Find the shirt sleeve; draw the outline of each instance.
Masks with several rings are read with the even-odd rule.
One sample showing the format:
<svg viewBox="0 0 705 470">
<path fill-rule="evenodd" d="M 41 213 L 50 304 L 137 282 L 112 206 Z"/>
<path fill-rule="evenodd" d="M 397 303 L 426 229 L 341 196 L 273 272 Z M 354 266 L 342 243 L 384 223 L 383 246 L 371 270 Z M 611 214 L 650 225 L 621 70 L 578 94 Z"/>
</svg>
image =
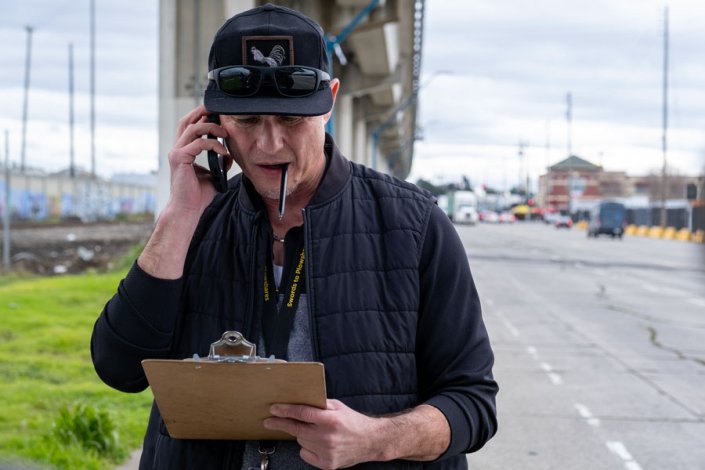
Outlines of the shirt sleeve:
<svg viewBox="0 0 705 470">
<path fill-rule="evenodd" d="M 148 385 L 141 363 L 142 359 L 167 357 L 171 346 L 176 320 L 178 316 L 183 280 L 165 280 L 152 277 L 141 269 L 135 262 L 125 278 L 120 282 L 116 294 L 108 301 L 95 324 L 91 340 L 91 355 L 96 372 L 105 383 L 112 387 L 125 392 L 139 392 L 145 389 Z"/>
<path fill-rule="evenodd" d="M 440 208 L 433 206 L 431 213 L 420 259 L 420 283 L 421 293 L 417 345 L 417 356 L 421 397 L 424 402 L 439 409 L 447 418 L 451 431 L 451 441 L 447 450 L 439 459 L 480 449 L 496 433 L 497 425 L 495 397 L 498 391 L 498 386 L 493 377 L 492 370 L 494 356 L 482 317 L 480 301 L 472 276 L 466 252 L 454 226 Z"/>
</svg>

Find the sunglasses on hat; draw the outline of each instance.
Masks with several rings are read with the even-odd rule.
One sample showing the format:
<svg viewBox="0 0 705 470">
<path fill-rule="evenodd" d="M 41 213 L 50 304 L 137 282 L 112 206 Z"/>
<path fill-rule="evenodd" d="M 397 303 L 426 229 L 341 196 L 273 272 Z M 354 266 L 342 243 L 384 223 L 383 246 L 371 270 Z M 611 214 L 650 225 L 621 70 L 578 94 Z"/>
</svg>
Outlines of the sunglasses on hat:
<svg viewBox="0 0 705 470">
<path fill-rule="evenodd" d="M 222 92 L 238 97 L 246 97 L 256 95 L 263 84 L 269 85 L 273 84 L 280 95 L 287 97 L 304 97 L 312 94 L 325 86 L 330 80 L 329 74 L 313 67 L 299 66 L 261 67 L 255 66 L 235 65 L 217 68 L 208 72 L 208 79 L 214 81 Z"/>
</svg>

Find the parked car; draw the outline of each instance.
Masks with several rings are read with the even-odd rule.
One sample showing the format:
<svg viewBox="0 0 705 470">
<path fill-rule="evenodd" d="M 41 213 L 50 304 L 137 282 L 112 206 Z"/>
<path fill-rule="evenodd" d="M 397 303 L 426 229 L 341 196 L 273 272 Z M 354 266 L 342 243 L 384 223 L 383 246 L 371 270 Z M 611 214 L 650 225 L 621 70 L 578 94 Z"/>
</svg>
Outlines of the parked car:
<svg viewBox="0 0 705 470">
<path fill-rule="evenodd" d="M 601 234 L 605 234 L 614 237 L 622 238 L 626 222 L 626 209 L 623 203 L 604 201 L 591 210 L 587 233 L 588 238 L 593 237 L 597 237 Z"/>
<path fill-rule="evenodd" d="M 499 221 L 499 216 L 496 211 L 488 210 L 483 210 L 479 212 L 479 219 L 481 222 L 488 223 L 498 223 Z"/>
<path fill-rule="evenodd" d="M 571 217 L 567 215 L 561 215 L 557 217 L 556 216 L 554 223 L 555 228 L 567 228 L 569 229 L 573 227 L 573 221 Z"/>
<path fill-rule="evenodd" d="M 510 212 L 506 211 L 499 214 L 499 222 L 502 223 L 512 223 L 516 222 L 516 216 Z"/>
<path fill-rule="evenodd" d="M 561 216 L 560 212 L 545 212 L 543 218 L 544 223 L 549 224 L 555 224 L 555 223 Z"/>
<path fill-rule="evenodd" d="M 473 225 L 477 223 L 479 219 L 478 211 L 472 206 L 465 205 L 461 206 L 456 210 L 454 218 L 454 222 L 458 224 L 468 224 Z"/>
</svg>

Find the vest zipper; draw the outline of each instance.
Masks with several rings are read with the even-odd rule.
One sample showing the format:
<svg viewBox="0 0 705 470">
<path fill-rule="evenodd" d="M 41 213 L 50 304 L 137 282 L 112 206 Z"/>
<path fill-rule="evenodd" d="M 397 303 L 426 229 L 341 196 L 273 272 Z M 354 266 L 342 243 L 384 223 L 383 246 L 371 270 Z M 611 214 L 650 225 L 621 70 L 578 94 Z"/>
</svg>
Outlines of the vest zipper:
<svg viewBox="0 0 705 470">
<path fill-rule="evenodd" d="M 258 338 L 253 338 L 253 325 L 254 311 L 257 300 L 258 292 L 257 270 L 256 272 L 259 242 L 259 227 L 262 211 L 256 213 L 251 234 L 252 252 L 250 256 L 250 271 L 253 277 L 250 293 L 249 305 L 247 309 L 247 315 L 243 322 L 243 333 L 247 339 L 255 344 L 258 342 Z"/>
<path fill-rule="evenodd" d="M 315 306 L 314 293 L 312 287 L 312 278 L 311 267 L 313 262 L 311 244 L 311 224 L 308 216 L 308 212 L 304 207 L 302 214 L 304 221 L 304 244 L 306 256 L 306 262 L 304 263 L 306 290 L 308 298 L 307 306 L 309 319 L 313 360 L 318 361 L 319 355 L 317 339 L 315 319 L 313 314 Z"/>
</svg>

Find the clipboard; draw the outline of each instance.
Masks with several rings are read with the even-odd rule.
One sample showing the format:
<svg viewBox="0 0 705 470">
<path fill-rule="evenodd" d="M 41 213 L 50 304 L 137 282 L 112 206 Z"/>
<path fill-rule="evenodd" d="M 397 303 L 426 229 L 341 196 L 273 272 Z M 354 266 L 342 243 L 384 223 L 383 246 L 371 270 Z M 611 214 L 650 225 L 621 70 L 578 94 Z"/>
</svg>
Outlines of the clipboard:
<svg viewBox="0 0 705 470">
<path fill-rule="evenodd" d="M 293 436 L 283 432 L 265 429 L 262 423 L 265 418 L 270 417 L 269 406 L 274 403 L 303 404 L 325 409 L 326 395 L 324 368 L 323 363 L 311 362 L 288 362 L 257 357 L 254 353 L 254 345 L 248 342 L 237 332 L 225 332 L 221 340 L 211 345 L 211 352 L 208 357 L 180 360 L 146 359 L 141 362 L 163 420 L 171 437 L 177 439 L 250 440 L 294 440 Z M 222 354 L 222 348 L 234 345 L 251 347 L 249 354 Z"/>
</svg>

